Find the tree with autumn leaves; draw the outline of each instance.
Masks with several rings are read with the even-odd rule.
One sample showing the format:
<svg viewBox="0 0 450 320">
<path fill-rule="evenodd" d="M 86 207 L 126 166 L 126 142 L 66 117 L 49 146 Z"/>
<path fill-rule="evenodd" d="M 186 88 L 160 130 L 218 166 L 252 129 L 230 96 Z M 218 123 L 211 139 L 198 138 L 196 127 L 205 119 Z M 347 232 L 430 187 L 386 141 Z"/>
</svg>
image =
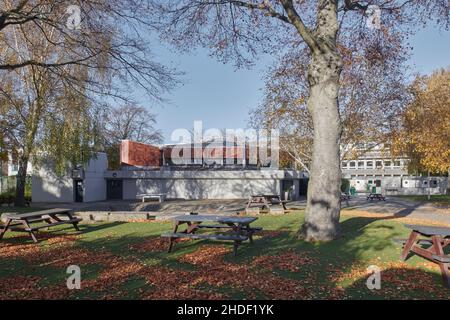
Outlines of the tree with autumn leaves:
<svg viewBox="0 0 450 320">
<path fill-rule="evenodd" d="M 448 174 L 450 171 L 450 68 L 435 71 L 430 76 L 417 76 L 410 87 L 410 93 L 412 97 L 411 103 L 408 104 L 401 116 L 401 124 L 400 129 L 394 132 L 393 148 L 396 154 L 402 154 L 407 155 L 410 160 L 409 167 L 409 171 L 417 173 L 428 171 L 435 174 Z"/>
<path fill-rule="evenodd" d="M 375 61 L 365 54 L 356 55 L 354 51 L 340 47 L 340 51 L 344 61 L 340 82 L 341 86 L 338 98 L 342 127 L 340 159 L 355 158 L 360 156 L 366 151 L 356 146 L 369 143 L 374 146 L 390 145 L 392 129 L 397 127 L 399 117 L 408 101 L 409 95 L 407 94 L 408 82 L 405 66 L 408 56 L 406 52 L 396 55 L 394 59 Z M 268 71 L 265 77 L 264 97 L 260 105 L 250 111 L 250 123 L 254 128 L 278 129 L 280 134 L 280 163 L 289 163 L 295 167 L 308 172 L 311 162 L 313 138 L 313 130 L 312 119 L 307 107 L 308 90 L 307 85 L 307 56 L 294 50 L 286 53 L 281 61 L 277 61 Z"/>
<path fill-rule="evenodd" d="M 16 154 L 19 168 L 16 189 L 16 205 L 24 205 L 24 190 L 28 162 L 39 158 L 38 153 L 45 154 L 45 161 L 53 160 L 59 173 L 67 171 L 69 164 L 86 163 L 94 154 L 99 131 L 95 115 L 107 110 L 105 101 L 133 102 L 132 95 L 137 87 L 145 92 L 150 99 L 158 102 L 177 82 L 177 72 L 155 61 L 151 53 L 151 47 L 143 36 L 151 28 L 149 18 L 152 14 L 148 1 L 120 0 L 77 0 L 73 1 L 59 0 L 2 0 L 0 7 L 0 152 Z"/>
<path fill-rule="evenodd" d="M 404 52 L 407 37 L 417 26 L 434 20 L 448 28 L 448 2 L 443 0 L 390 0 L 359 1 L 355 0 L 245 0 L 187 0 L 155 1 L 154 10 L 157 15 L 153 25 L 160 30 L 163 39 L 170 42 L 183 51 L 198 46 L 207 47 L 219 60 L 227 62 L 233 59 L 238 67 L 252 65 L 259 54 L 271 54 L 279 57 L 291 49 L 302 56 L 301 61 L 305 61 L 306 83 L 298 87 L 294 82 L 288 83 L 294 90 L 306 88 L 306 106 L 311 119 L 313 140 L 305 220 L 298 234 L 307 241 L 327 241 L 337 238 L 340 233 L 340 187 L 341 181 L 340 158 L 340 145 L 343 126 L 339 105 L 343 66 L 363 57 L 370 63 L 381 63 L 395 59 Z M 379 13 L 380 21 L 370 25 L 373 11 Z M 349 51 L 347 62 L 342 51 Z"/>
</svg>

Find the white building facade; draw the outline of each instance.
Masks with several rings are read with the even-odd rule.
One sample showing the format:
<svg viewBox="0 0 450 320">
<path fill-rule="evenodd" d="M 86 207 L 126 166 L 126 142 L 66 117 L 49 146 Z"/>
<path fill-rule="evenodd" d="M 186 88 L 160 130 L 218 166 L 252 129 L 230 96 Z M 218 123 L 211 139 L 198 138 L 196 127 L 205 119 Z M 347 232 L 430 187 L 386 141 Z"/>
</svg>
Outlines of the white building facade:
<svg viewBox="0 0 450 320">
<path fill-rule="evenodd" d="M 346 159 L 341 162 L 342 172 L 342 176 L 350 181 L 350 187 L 355 188 L 357 192 L 361 193 L 374 192 L 390 195 L 414 195 L 437 194 L 445 194 L 447 191 L 448 181 L 448 177 L 424 176 L 413 176 L 408 173 L 408 159 L 403 157 L 394 159 L 389 156 L 391 155 L 379 146 L 366 151 L 360 152 L 361 155 L 353 159 Z"/>
</svg>

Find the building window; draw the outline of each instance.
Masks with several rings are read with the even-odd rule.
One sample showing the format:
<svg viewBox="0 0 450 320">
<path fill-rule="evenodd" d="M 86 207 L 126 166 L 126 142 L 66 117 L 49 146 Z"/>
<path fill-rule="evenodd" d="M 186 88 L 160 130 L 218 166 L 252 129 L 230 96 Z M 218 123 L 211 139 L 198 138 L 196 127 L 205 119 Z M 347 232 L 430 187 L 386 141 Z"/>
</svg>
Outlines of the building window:
<svg viewBox="0 0 450 320">
<path fill-rule="evenodd" d="M 369 168 L 373 168 L 373 161 L 367 161 L 366 163 L 366 167 Z"/>
<path fill-rule="evenodd" d="M 347 168 L 347 162 L 342 162 L 342 168 Z"/>
<path fill-rule="evenodd" d="M 350 164 L 350 168 L 354 169 L 355 167 L 355 163 L 356 162 L 352 161 L 348 164 Z"/>
<path fill-rule="evenodd" d="M 401 161 L 397 160 L 392 163 L 394 163 L 394 167 L 400 167 L 400 162 Z"/>
<path fill-rule="evenodd" d="M 384 161 L 384 167 L 386 168 L 390 168 L 391 166 L 391 161 Z"/>
<path fill-rule="evenodd" d="M 376 168 L 380 168 L 381 170 L 382 166 L 382 161 L 376 161 Z"/>
<path fill-rule="evenodd" d="M 364 161 L 358 161 L 358 169 L 364 169 Z"/>
</svg>

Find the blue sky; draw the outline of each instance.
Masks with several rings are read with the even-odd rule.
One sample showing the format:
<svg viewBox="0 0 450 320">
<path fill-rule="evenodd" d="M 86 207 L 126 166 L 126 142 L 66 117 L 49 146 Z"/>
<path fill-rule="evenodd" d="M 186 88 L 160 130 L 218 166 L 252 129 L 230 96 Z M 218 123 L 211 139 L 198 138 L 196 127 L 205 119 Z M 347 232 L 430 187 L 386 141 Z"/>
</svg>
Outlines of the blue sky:
<svg viewBox="0 0 450 320">
<path fill-rule="evenodd" d="M 198 49 L 194 53 L 182 54 L 169 50 L 158 42 L 154 50 L 158 61 L 174 66 L 178 69 L 185 72 L 183 79 L 184 84 L 175 90 L 167 96 L 168 102 L 161 105 L 151 104 L 145 96 L 137 99 L 144 106 L 151 107 L 152 112 L 157 113 L 157 127 L 162 131 L 166 143 L 172 142 L 169 137 L 173 130 L 179 128 L 192 129 L 194 120 L 202 120 L 204 129 L 213 128 L 243 128 L 247 127 L 249 109 L 253 108 L 261 102 L 264 84 L 262 77 L 273 60 L 271 57 L 264 57 L 251 69 L 236 70 L 232 63 L 224 64 L 208 56 L 208 50 Z M 414 48 L 410 62 L 411 70 L 422 73 L 429 73 L 435 69 L 450 65 L 450 32 L 441 31 L 431 26 L 421 30 L 411 39 L 410 43 Z"/>
</svg>

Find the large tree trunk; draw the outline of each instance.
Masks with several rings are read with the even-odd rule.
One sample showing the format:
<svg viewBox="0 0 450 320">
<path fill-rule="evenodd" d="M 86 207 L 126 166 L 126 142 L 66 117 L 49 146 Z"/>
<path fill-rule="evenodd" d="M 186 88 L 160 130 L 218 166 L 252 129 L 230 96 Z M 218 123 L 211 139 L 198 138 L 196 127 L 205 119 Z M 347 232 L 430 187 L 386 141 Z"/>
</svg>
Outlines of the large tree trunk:
<svg viewBox="0 0 450 320">
<path fill-rule="evenodd" d="M 29 122 L 26 127 L 28 131 L 26 132 L 25 137 L 25 141 L 22 152 L 19 157 L 19 166 L 18 173 L 16 179 L 16 193 L 15 206 L 25 206 L 25 189 L 28 165 L 33 148 L 34 150 L 34 145 L 37 128 L 37 117 L 28 117 L 30 118 Z"/>
<path fill-rule="evenodd" d="M 339 234 L 340 200 L 340 185 L 341 181 L 340 158 L 340 149 L 341 125 L 338 107 L 339 78 L 341 67 L 341 60 L 337 52 L 330 52 L 326 54 L 313 54 L 308 73 L 308 77 L 310 85 L 310 93 L 308 101 L 308 109 L 312 116 L 314 128 L 314 136 L 312 158 L 308 188 L 305 222 L 300 230 L 301 237 L 308 241 L 327 241 L 337 238 Z"/>
<path fill-rule="evenodd" d="M 16 179 L 16 189 L 15 206 L 25 206 L 25 190 L 27 171 L 29 157 L 25 155 L 24 155 L 20 157 L 19 162 L 19 166 L 18 173 Z"/>
<path fill-rule="evenodd" d="M 342 133 L 338 104 L 339 79 L 342 68 L 342 61 L 336 46 L 337 33 L 339 26 L 337 16 L 338 0 L 319 0 L 317 6 L 317 17 L 316 28 L 312 33 L 312 38 L 304 37 L 311 49 L 311 60 L 308 69 L 308 80 L 310 89 L 308 101 L 308 110 L 313 118 L 314 134 L 312 158 L 308 188 L 306 214 L 304 223 L 299 231 L 301 237 L 308 241 L 327 241 L 337 238 L 339 234 L 340 202 L 340 185 L 341 181 L 340 160 L 340 138 Z"/>
</svg>

